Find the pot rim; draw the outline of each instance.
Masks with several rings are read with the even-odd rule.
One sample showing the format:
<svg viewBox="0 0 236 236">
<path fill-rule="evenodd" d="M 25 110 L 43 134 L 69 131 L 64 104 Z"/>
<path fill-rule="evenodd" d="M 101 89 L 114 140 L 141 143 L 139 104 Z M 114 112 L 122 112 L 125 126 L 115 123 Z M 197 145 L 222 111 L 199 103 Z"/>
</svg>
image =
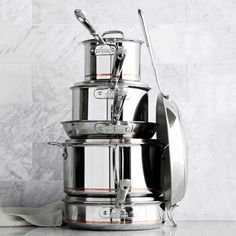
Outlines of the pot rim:
<svg viewBox="0 0 236 236">
<path fill-rule="evenodd" d="M 74 84 L 74 85 L 69 88 L 73 89 L 79 87 L 89 88 L 90 87 L 101 87 L 101 86 L 109 88 L 111 87 L 111 79 L 100 79 L 98 80 L 93 80 L 78 82 Z M 118 86 L 124 87 L 135 88 L 139 88 L 143 90 L 149 91 L 152 88 L 148 86 L 148 84 L 136 81 L 126 80 L 120 80 L 118 84 Z"/>
<path fill-rule="evenodd" d="M 141 45 L 145 42 L 141 40 L 132 39 L 118 38 L 113 37 L 111 38 L 102 38 L 107 42 L 114 42 L 112 43 L 119 42 L 128 42 L 137 43 Z M 99 44 L 97 40 L 95 39 L 90 39 L 82 41 L 82 44 L 88 44 L 90 43 Z"/>
</svg>

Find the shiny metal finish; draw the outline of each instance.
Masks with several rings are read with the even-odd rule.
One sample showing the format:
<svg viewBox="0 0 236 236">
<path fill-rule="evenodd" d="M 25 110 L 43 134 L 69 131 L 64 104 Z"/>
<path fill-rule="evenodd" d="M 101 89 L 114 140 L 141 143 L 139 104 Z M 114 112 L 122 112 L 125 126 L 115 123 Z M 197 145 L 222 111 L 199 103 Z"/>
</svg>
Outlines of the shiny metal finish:
<svg viewBox="0 0 236 236">
<path fill-rule="evenodd" d="M 93 83 L 81 83 L 76 85 L 72 87 L 72 120 L 112 120 L 112 109 L 114 101 L 114 89 L 110 89 L 110 83 L 103 82 L 95 82 Z M 118 115 L 120 121 L 143 121 L 148 122 L 148 90 L 151 88 L 140 83 L 130 83 L 122 82 L 124 83 L 119 83 L 118 87 L 119 89 L 127 92 L 124 103 L 122 105 L 122 113 Z"/>
<path fill-rule="evenodd" d="M 171 101 L 161 91 L 149 35 L 145 21 L 141 10 L 138 11 L 141 21 L 147 46 L 150 54 L 158 88 L 156 112 L 156 123 L 149 123 L 148 116 L 148 93 L 150 89 L 147 85 L 140 83 L 140 55 L 142 41 L 126 40 L 122 31 L 107 31 L 100 36 L 86 18 L 84 12 L 76 9 L 75 14 L 77 18 L 89 31 L 95 39 L 83 41 L 85 48 L 85 81 L 75 84 L 72 88 L 72 121 L 62 122 L 66 132 L 70 138 L 63 143 L 52 142 L 48 144 L 59 146 L 63 151 L 64 190 L 67 195 L 65 199 L 66 215 L 66 220 L 69 226 L 77 228 L 100 230 L 126 230 L 149 229 L 160 227 L 165 221 L 166 213 L 172 223 L 176 226 L 172 211 L 184 197 L 186 186 L 186 151 L 181 118 L 179 111 L 175 103 Z M 156 131 L 155 139 L 151 139 Z"/>
<path fill-rule="evenodd" d="M 95 29 L 88 20 L 85 15 L 85 12 L 84 11 L 80 9 L 76 9 L 74 12 L 75 15 L 78 20 L 90 33 L 99 43 L 104 44 L 105 44 L 104 40 L 103 39 L 100 35 L 96 33 Z"/>
<path fill-rule="evenodd" d="M 144 16 L 141 10 L 139 9 L 138 8 L 138 13 L 140 20 L 143 31 L 143 32 L 145 39 L 146 44 L 151 58 L 152 66 L 153 68 L 156 81 L 158 92 L 161 93 L 161 89 L 159 81 L 157 68 L 153 53 L 152 46 L 149 33 Z"/>
<path fill-rule="evenodd" d="M 165 178 L 164 176 L 165 182 L 170 183 L 169 187 L 165 191 L 164 197 L 168 200 L 170 205 L 174 207 L 177 204 L 182 200 L 184 196 L 186 191 L 187 179 L 187 154 L 186 145 L 184 137 L 183 127 L 181 115 L 179 110 L 174 102 L 169 100 L 163 99 L 163 101 L 158 100 L 157 107 L 157 111 L 159 115 L 157 118 L 157 122 L 160 122 L 160 133 L 158 133 L 158 138 L 164 142 L 168 143 L 168 149 L 166 153 L 166 157 L 164 165 L 165 167 Z M 163 113 L 163 116 L 160 115 Z"/>
<path fill-rule="evenodd" d="M 149 34 L 142 11 L 139 8 L 138 13 L 140 17 L 144 35 L 147 47 L 148 47 L 151 59 L 159 94 L 157 99 L 156 116 L 157 123 L 161 125 L 158 133 L 157 138 L 168 145 L 166 149 L 166 157 L 164 160 L 164 170 L 163 174 L 165 190 L 164 191 L 164 199 L 167 200 L 167 206 L 168 212 L 172 212 L 172 209 L 177 206 L 179 202 L 183 199 L 186 190 L 187 170 L 187 156 L 186 145 L 183 132 L 183 128 L 181 115 L 179 110 L 177 106 L 173 101 L 169 100 L 169 96 L 164 95 L 161 91 L 158 76 L 156 64 L 154 59 L 152 47 L 150 38 Z M 175 220 L 173 218 L 172 214 L 170 214 L 169 217 L 174 226 L 176 226 Z"/>
<path fill-rule="evenodd" d="M 117 191 L 116 202 L 115 208 L 119 208 L 124 209 L 124 204 L 126 200 L 127 202 L 127 195 L 130 190 L 131 186 L 131 180 L 129 179 L 121 179 L 118 183 L 117 187 Z"/>
<path fill-rule="evenodd" d="M 140 61 L 141 47 L 142 41 L 128 40 L 121 38 L 103 38 L 106 43 L 106 49 L 104 46 L 98 45 L 97 40 L 93 39 L 91 40 L 87 40 L 83 42 L 85 49 L 85 80 L 89 81 L 90 80 L 111 79 L 114 61 L 114 56 L 117 46 L 123 47 L 127 52 L 127 54 L 122 68 L 122 72 L 120 78 L 121 80 L 140 81 Z M 107 46 L 109 46 L 109 51 L 113 51 L 113 55 L 107 52 Z"/>
<path fill-rule="evenodd" d="M 143 199 L 144 201 L 137 200 L 137 202 L 135 198 L 127 198 L 123 208 L 121 209 L 116 208 L 114 198 L 107 198 L 102 200 L 95 198 L 91 201 L 86 198 L 81 198 L 67 197 L 65 200 L 66 218 L 66 222 L 72 227 L 83 229 L 100 230 L 133 230 L 150 229 L 159 228 L 162 224 L 160 202 L 153 200 L 152 201 Z"/>
<path fill-rule="evenodd" d="M 120 180 L 127 179 L 131 180 L 131 187 L 128 196 L 153 196 L 157 198 L 162 198 L 164 190 L 162 173 L 163 169 L 163 152 L 164 146 L 158 143 L 154 140 L 150 140 L 128 139 L 120 140 L 112 139 L 108 140 L 104 139 L 90 139 L 84 140 L 67 140 L 66 143 L 68 156 L 64 161 L 64 183 L 65 191 L 68 195 L 79 196 L 95 196 L 99 195 L 116 197 L 117 186 Z"/>
<path fill-rule="evenodd" d="M 158 126 L 156 123 L 141 122 L 135 121 L 137 122 L 132 122 L 120 121 L 115 125 L 108 121 L 98 121 L 100 120 L 92 121 L 78 121 L 74 120 L 72 121 L 68 121 L 62 122 L 65 131 L 69 137 L 73 139 L 84 138 L 102 138 L 100 139 L 109 138 L 146 138 L 144 139 L 152 138 L 156 131 Z"/>
</svg>

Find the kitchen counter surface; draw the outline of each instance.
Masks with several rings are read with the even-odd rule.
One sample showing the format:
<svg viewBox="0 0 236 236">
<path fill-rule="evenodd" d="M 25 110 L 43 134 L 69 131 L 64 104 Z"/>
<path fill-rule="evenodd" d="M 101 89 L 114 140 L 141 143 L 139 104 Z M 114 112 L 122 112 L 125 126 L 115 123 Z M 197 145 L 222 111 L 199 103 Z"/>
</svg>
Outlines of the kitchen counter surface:
<svg viewBox="0 0 236 236">
<path fill-rule="evenodd" d="M 232 236 L 236 235 L 236 220 L 231 222 L 178 222 L 178 227 L 174 228 L 168 225 L 156 230 L 136 231 L 113 231 L 111 236 L 139 236 L 143 235 L 148 236 L 203 236 Z M 16 236 L 20 235 L 25 236 L 78 236 L 76 235 L 85 236 L 89 235 L 94 236 L 110 236 L 112 231 L 91 231 L 75 230 L 65 227 L 59 228 L 61 227 L 0 227 L 0 236 Z"/>
</svg>

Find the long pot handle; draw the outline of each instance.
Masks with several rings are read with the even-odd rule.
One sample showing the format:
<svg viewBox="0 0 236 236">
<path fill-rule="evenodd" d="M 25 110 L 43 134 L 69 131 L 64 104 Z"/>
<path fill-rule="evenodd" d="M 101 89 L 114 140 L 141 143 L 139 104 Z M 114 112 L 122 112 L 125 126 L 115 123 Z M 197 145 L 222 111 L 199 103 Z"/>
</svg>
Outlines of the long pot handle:
<svg viewBox="0 0 236 236">
<path fill-rule="evenodd" d="M 121 74 L 122 68 L 125 59 L 126 53 L 127 55 L 127 50 L 123 47 L 122 46 L 118 46 L 115 53 L 114 58 L 112 73 L 111 86 L 112 88 L 116 88 L 118 83 L 119 78 Z"/>
<path fill-rule="evenodd" d="M 151 58 L 152 64 L 154 71 L 156 81 L 159 93 L 163 96 L 163 97 L 168 98 L 168 95 L 164 95 L 162 92 L 161 87 L 159 81 L 158 75 L 158 71 L 156 65 L 156 64 L 153 53 L 152 46 L 149 33 L 144 16 L 141 10 L 142 9 L 138 9 L 138 13 L 141 23 L 145 40 L 149 53 Z"/>
<path fill-rule="evenodd" d="M 63 151 L 62 155 L 65 160 L 67 159 L 68 155 L 67 148 L 65 143 L 53 142 L 48 142 L 49 145 L 52 145 L 57 146 L 63 149 Z"/>
<path fill-rule="evenodd" d="M 75 15 L 78 20 L 90 33 L 100 44 L 106 44 L 106 43 L 101 36 L 97 33 L 95 29 L 92 25 L 88 20 L 86 17 L 86 15 L 84 11 L 80 9 L 76 9 L 74 12 Z"/>
</svg>

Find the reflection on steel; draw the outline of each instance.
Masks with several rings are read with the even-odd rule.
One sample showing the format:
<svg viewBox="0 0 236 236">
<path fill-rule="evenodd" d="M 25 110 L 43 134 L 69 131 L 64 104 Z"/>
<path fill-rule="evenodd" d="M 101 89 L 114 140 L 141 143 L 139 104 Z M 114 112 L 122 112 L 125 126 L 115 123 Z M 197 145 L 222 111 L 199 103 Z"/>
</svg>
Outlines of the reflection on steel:
<svg viewBox="0 0 236 236">
<path fill-rule="evenodd" d="M 138 11 L 144 31 L 145 40 L 149 50 L 158 87 L 156 105 L 151 107 L 149 103 L 149 86 L 140 82 L 141 49 L 142 41 L 125 39 L 122 31 L 114 30 L 105 32 L 100 36 L 86 17 L 82 10 L 78 9 L 75 12 L 76 17 L 89 31 L 94 38 L 83 42 L 85 50 L 85 62 L 84 81 L 75 84 L 72 88 L 72 120 L 62 122 L 65 131 L 70 139 L 62 143 L 56 142 L 50 142 L 49 144 L 58 146 L 63 149 L 63 162 L 65 202 L 66 222 L 70 227 L 95 230 L 127 230 L 150 229 L 158 228 L 166 222 L 166 215 L 175 227 L 177 225 L 171 213 L 183 198 L 186 190 L 187 168 L 187 158 L 181 116 L 176 104 L 161 92 L 158 76 L 146 23 L 141 10 Z M 155 123 L 150 122 L 149 113 L 151 108 L 156 110 L 156 119 Z"/>
</svg>

